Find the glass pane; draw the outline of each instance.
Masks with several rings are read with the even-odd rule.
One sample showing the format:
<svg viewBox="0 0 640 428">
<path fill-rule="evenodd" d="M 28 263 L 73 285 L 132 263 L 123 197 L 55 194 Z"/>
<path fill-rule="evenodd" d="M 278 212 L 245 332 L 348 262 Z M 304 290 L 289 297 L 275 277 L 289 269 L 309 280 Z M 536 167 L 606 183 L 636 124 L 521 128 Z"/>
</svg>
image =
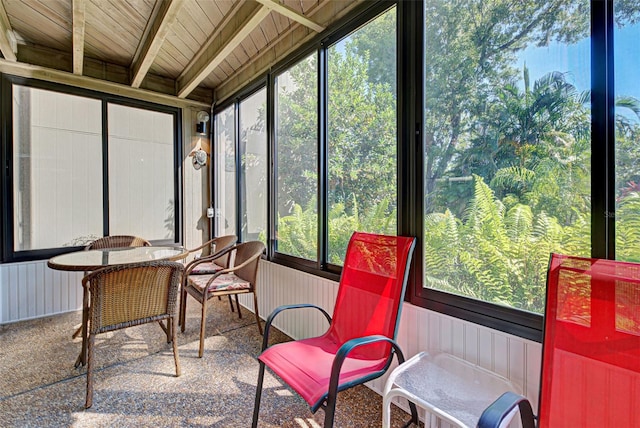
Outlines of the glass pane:
<svg viewBox="0 0 640 428">
<path fill-rule="evenodd" d="M 214 168 L 215 178 L 216 211 L 215 224 L 216 236 L 233 235 L 237 235 L 236 228 L 236 184 L 235 143 L 235 120 L 234 107 L 231 106 L 215 116 L 215 131 L 214 135 L 215 143 L 215 164 Z"/>
<path fill-rule="evenodd" d="M 640 6 L 631 2 L 618 1 L 614 3 L 614 15 L 616 23 L 614 27 L 615 89 L 615 110 L 616 166 L 616 210 L 615 215 L 616 259 L 629 261 L 640 262 L 640 170 L 638 166 L 640 162 L 640 86 L 638 86 L 640 49 L 637 44 L 640 39 Z"/>
<path fill-rule="evenodd" d="M 14 251 L 21 251 L 83 245 L 102 235 L 103 224 L 102 183 L 102 152 L 101 101 L 55 92 L 13 85 L 13 152 Z"/>
<path fill-rule="evenodd" d="M 588 0 L 571 0 L 559 3 L 545 2 L 512 2 L 508 10 L 499 2 L 483 2 L 481 12 L 479 4 L 468 2 L 464 6 L 444 0 L 425 2 L 425 80 L 424 177 L 425 235 L 424 286 L 539 313 L 544 310 L 546 274 L 550 251 L 586 256 L 591 254 L 590 135 L 590 21 Z"/>
<path fill-rule="evenodd" d="M 241 241 L 259 240 L 266 243 L 267 220 L 267 147 L 266 120 L 266 89 L 262 89 L 240 103 L 239 109 L 240 129 L 240 138 L 241 174 L 240 178 L 241 186 Z"/>
<path fill-rule="evenodd" d="M 318 151 L 317 118 L 318 101 L 317 94 L 317 57 L 313 55 L 276 77 L 276 115 L 277 205 L 278 215 L 276 221 L 277 251 L 283 253 L 311 260 L 317 260 L 317 155 Z"/>
<path fill-rule="evenodd" d="M 329 245 L 328 262 L 342 265 L 349 238 L 354 230 L 390 234 L 397 234 L 397 145 L 396 82 L 396 10 L 393 8 L 328 49 L 328 175 L 328 219 Z"/>
<path fill-rule="evenodd" d="M 175 222 L 174 147 L 174 115 L 114 104 L 108 104 L 109 181 L 109 215 L 110 235 L 136 235 L 148 240 L 175 239 Z"/>
</svg>

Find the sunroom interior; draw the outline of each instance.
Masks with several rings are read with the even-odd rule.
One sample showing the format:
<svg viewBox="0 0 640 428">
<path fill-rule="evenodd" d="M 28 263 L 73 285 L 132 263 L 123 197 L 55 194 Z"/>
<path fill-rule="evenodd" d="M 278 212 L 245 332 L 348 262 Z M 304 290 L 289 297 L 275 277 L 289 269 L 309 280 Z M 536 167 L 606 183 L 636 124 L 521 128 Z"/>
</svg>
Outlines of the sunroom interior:
<svg viewBox="0 0 640 428">
<path fill-rule="evenodd" d="M 258 304 L 263 318 L 283 303 L 316 303 L 331 313 L 347 242 L 353 230 L 418 237 L 397 338 L 407 358 L 424 351 L 449 353 L 511 380 L 536 408 L 539 394 L 546 271 L 551 253 L 640 261 L 640 174 L 637 169 L 640 128 L 637 39 L 640 35 L 640 7 L 635 2 L 584 0 L 469 1 L 255 0 L 1 0 L 0 11 L 2 166 L 0 196 L 3 206 L 0 233 L 0 324 L 7 330 L 24 321 L 79 311 L 82 306 L 81 273 L 52 271 L 46 263 L 53 256 L 78 250 L 97 237 L 121 234 L 140 235 L 155 245 L 176 244 L 190 249 L 216 236 L 235 234 L 240 241 L 261 240 L 267 248 L 260 266 Z M 293 339 L 321 334 L 326 327 L 322 318 L 301 313 L 282 318 L 276 327 Z M 382 395 L 386 376 L 366 383 L 369 388 Z M 254 300 L 241 295 L 240 303 L 251 312 Z"/>
</svg>

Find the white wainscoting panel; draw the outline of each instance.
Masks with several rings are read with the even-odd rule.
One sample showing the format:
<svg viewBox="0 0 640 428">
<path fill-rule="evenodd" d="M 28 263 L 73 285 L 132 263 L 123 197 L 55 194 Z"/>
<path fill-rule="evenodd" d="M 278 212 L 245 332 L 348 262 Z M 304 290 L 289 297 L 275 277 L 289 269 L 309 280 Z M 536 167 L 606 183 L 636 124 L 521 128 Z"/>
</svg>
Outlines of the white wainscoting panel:
<svg viewBox="0 0 640 428">
<path fill-rule="evenodd" d="M 45 261 L 35 261 L 22 263 L 0 264 L 0 324 L 4 324 L 78 310 L 82 308 L 82 272 L 66 272 L 53 270 L 48 268 Z"/>
</svg>

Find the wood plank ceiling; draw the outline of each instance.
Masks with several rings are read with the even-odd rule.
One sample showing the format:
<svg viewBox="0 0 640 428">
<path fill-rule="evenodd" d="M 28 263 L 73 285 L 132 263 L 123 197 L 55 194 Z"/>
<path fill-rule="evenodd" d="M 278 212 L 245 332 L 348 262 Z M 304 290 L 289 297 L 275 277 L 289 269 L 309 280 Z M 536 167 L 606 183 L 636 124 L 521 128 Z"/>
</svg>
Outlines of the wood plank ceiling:
<svg viewBox="0 0 640 428">
<path fill-rule="evenodd" d="M 364 0 L 0 0 L 0 51 L 5 61 L 38 66 L 209 103 L 223 100 L 245 84 L 338 20 Z"/>
</svg>

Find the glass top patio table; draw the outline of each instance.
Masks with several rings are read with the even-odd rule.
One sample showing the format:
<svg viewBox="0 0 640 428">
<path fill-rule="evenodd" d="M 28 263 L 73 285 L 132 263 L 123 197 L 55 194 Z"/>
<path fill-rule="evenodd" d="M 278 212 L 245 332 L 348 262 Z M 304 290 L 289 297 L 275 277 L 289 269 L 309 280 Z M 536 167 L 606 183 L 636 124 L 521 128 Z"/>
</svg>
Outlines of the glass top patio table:
<svg viewBox="0 0 640 428">
<path fill-rule="evenodd" d="M 52 258 L 47 263 L 50 268 L 58 270 L 71 271 L 91 271 L 100 269 L 108 266 L 156 260 L 179 260 L 187 256 L 188 251 L 182 247 L 176 246 L 147 246 L 145 247 L 132 247 L 101 249 L 74 252 L 60 255 Z"/>
</svg>

